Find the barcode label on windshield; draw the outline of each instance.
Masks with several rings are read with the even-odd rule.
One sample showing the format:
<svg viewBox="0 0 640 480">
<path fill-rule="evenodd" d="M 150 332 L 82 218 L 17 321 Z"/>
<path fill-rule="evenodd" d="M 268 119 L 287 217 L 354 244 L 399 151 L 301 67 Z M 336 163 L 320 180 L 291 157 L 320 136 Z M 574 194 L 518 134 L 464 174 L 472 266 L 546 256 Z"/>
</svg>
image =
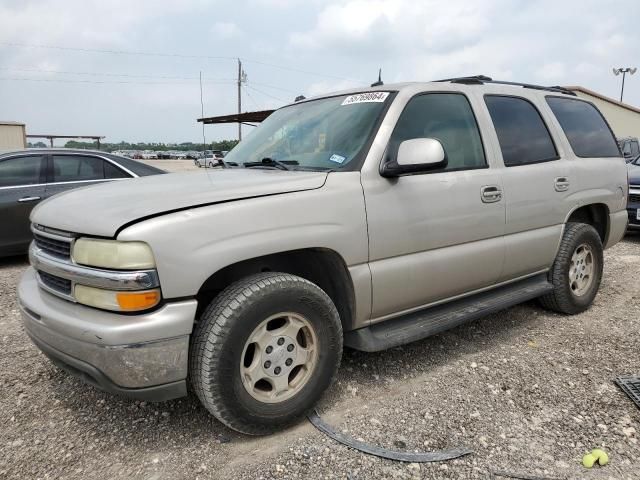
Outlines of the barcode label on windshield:
<svg viewBox="0 0 640 480">
<path fill-rule="evenodd" d="M 384 102 L 389 94 L 389 92 L 376 91 L 374 92 L 369 92 L 351 95 L 345 98 L 341 105 L 348 105 L 360 103 L 380 102 Z"/>
</svg>

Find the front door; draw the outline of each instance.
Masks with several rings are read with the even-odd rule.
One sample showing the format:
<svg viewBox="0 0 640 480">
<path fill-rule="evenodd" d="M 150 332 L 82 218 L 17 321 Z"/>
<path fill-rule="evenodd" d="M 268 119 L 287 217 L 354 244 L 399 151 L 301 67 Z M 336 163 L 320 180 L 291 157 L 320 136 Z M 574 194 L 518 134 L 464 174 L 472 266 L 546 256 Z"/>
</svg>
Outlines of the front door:
<svg viewBox="0 0 640 480">
<path fill-rule="evenodd" d="M 370 266 L 372 278 L 372 320 L 377 321 L 401 312 L 412 310 L 495 284 L 503 268 L 505 212 L 501 178 L 489 165 L 474 113 L 467 97 L 461 93 L 426 93 L 415 96 L 408 102 L 393 131 L 384 160 L 394 159 L 401 141 L 416 138 L 436 138 L 442 143 L 449 163 L 444 170 L 389 179 L 368 173 L 362 177 L 366 206 L 370 246 Z"/>
</svg>

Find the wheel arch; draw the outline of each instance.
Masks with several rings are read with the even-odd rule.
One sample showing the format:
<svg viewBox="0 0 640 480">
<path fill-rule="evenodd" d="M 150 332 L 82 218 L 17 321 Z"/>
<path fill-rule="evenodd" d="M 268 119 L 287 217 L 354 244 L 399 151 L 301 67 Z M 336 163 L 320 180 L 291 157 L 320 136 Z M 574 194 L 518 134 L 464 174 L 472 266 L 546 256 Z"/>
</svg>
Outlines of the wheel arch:
<svg viewBox="0 0 640 480">
<path fill-rule="evenodd" d="M 301 277 L 319 286 L 333 301 L 339 314 L 344 332 L 353 329 L 356 316 L 356 303 L 354 285 L 345 261 L 342 256 L 333 250 L 324 248 L 305 248 L 260 256 L 234 263 L 224 267 L 209 276 L 201 286 L 196 296 L 198 303 L 197 318 L 208 304 L 225 288 L 233 282 L 254 274 L 268 271 L 287 273 Z"/>
<path fill-rule="evenodd" d="M 603 203 L 594 203 L 585 205 L 578 206 L 570 212 L 566 219 L 565 223 L 573 222 L 589 224 L 595 228 L 599 235 L 603 245 L 606 244 L 610 230 L 609 209 L 607 205 Z"/>
</svg>

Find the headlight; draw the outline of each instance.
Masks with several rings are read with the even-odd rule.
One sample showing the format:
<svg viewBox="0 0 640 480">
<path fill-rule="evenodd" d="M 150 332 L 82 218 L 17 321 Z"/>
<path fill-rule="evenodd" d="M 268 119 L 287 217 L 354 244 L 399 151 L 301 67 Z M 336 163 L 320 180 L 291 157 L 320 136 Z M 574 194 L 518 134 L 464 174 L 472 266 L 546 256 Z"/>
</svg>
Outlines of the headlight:
<svg viewBox="0 0 640 480">
<path fill-rule="evenodd" d="M 145 242 L 124 242 L 113 240 L 105 240 L 89 238 L 79 238 L 74 243 L 72 254 L 72 258 L 76 263 L 89 266 L 126 270 L 155 268 L 155 261 L 151 249 Z"/>
<path fill-rule="evenodd" d="M 130 312 L 150 309 L 158 304 L 161 298 L 160 290 L 156 289 L 143 291 L 113 291 L 95 288 L 82 285 L 75 285 L 74 294 L 76 301 L 82 304 L 102 309 L 124 312 Z"/>
</svg>

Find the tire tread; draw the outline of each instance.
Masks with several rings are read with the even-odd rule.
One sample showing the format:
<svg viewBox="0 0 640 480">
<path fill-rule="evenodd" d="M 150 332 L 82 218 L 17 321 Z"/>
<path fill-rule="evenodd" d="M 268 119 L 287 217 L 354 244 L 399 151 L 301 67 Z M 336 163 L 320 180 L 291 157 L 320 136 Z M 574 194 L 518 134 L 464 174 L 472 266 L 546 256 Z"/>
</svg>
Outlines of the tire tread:
<svg viewBox="0 0 640 480">
<path fill-rule="evenodd" d="M 221 391 L 212 385 L 205 385 L 205 379 L 211 378 L 211 373 L 217 371 L 221 358 L 221 346 L 228 336 L 235 318 L 246 302 L 254 301 L 263 295 L 268 295 L 272 288 L 289 288 L 292 282 L 303 288 L 313 290 L 315 294 L 321 294 L 332 308 L 332 313 L 337 320 L 338 329 L 336 337 L 340 343 L 336 365 L 331 377 L 330 384 L 334 382 L 342 354 L 342 330 L 338 313 L 333 303 L 326 293 L 314 284 L 300 277 L 284 273 L 265 272 L 251 276 L 233 283 L 221 292 L 204 310 L 193 331 L 189 363 L 190 381 L 192 388 L 202 403 L 217 419 L 234 430 L 253 435 L 261 435 L 272 433 L 273 429 L 267 426 L 252 424 L 250 428 L 227 409 L 221 397 Z"/>
</svg>

